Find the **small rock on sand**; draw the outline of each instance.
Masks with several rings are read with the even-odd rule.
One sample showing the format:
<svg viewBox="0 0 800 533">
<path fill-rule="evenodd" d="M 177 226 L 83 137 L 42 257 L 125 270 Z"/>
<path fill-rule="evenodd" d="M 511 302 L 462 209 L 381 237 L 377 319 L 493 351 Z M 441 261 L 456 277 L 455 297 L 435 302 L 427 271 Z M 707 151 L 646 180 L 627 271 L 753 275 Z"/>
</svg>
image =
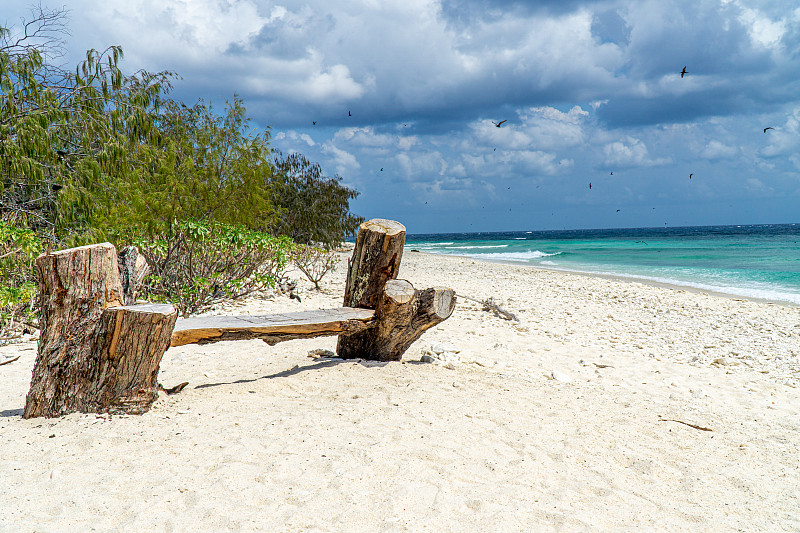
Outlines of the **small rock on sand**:
<svg viewBox="0 0 800 533">
<path fill-rule="evenodd" d="M 572 382 L 572 378 L 568 375 L 559 371 L 555 370 L 554 369 L 551 373 L 551 378 L 557 381 L 565 383 L 569 383 Z"/>
</svg>

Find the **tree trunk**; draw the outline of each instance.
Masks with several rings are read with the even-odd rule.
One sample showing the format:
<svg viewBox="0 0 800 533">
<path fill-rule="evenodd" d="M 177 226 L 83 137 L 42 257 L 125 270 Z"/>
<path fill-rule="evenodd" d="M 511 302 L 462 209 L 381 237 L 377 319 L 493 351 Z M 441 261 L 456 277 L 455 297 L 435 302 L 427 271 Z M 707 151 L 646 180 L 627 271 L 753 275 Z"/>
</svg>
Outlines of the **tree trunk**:
<svg viewBox="0 0 800 533">
<path fill-rule="evenodd" d="M 152 320 L 136 312 L 131 314 L 141 318 L 128 317 L 126 312 L 106 311 L 111 307 L 122 306 L 124 297 L 120 278 L 116 251 L 113 245 L 104 243 L 60 251 L 38 257 L 36 262 L 39 278 L 40 303 L 41 307 L 39 349 L 23 416 L 27 418 L 42 416 L 53 417 L 75 412 L 126 411 L 125 405 L 130 394 L 127 390 L 136 389 L 135 379 L 123 375 L 142 364 L 131 359 L 137 353 L 147 354 L 158 349 L 161 329 L 167 328 L 166 343 L 158 356 L 156 367 L 167 346 L 176 314 L 171 318 L 154 319 L 154 327 L 150 332 L 156 339 L 132 333 L 147 326 L 132 326 L 132 322 Z M 116 363 L 111 364 L 100 355 L 105 348 Z M 118 391 L 123 396 L 112 398 L 109 391 Z M 156 315 L 170 315 L 163 308 Z M 140 405 L 130 412 L 142 412 Z M 146 379 L 141 385 L 145 390 L 148 385 Z M 114 326 L 109 325 L 113 315 Z"/>
<path fill-rule="evenodd" d="M 382 219 L 374 219 L 361 224 L 351 260 L 350 258 L 344 297 L 344 306 L 375 309 L 384 285 L 388 280 L 397 278 L 405 240 L 406 228 L 398 222 Z"/>
<path fill-rule="evenodd" d="M 98 370 L 92 380 L 92 390 L 85 403 L 86 411 L 137 414 L 145 413 L 157 398 L 158 392 L 156 379 L 162 357 L 170 345 L 172 333 L 177 317 L 177 311 L 172 305 L 156 304 L 139 304 L 130 306 L 108 308 L 102 313 L 100 323 L 97 329 L 95 355 L 98 359 Z"/>
<path fill-rule="evenodd" d="M 122 249 L 118 255 L 118 263 L 124 298 L 124 305 L 128 306 L 136 303 L 138 293 L 144 278 L 149 271 L 149 266 L 144 257 L 140 254 L 135 246 L 129 246 Z"/>
<path fill-rule="evenodd" d="M 362 332 L 347 336 L 341 336 L 337 349 L 338 355 L 343 358 L 362 358 L 383 361 L 396 361 L 401 359 L 404 351 L 428 329 L 445 320 L 452 314 L 455 304 L 455 295 L 453 289 L 431 288 L 421 291 L 415 290 L 410 282 L 403 280 L 391 280 L 386 283 L 377 305 L 376 314 L 377 325 Z"/>
</svg>

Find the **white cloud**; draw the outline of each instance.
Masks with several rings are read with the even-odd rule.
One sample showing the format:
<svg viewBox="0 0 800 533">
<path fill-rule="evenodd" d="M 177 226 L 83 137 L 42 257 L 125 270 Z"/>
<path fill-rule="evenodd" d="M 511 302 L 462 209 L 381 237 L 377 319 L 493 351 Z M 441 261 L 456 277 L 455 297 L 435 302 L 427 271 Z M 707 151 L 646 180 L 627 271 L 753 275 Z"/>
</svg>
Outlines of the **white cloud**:
<svg viewBox="0 0 800 533">
<path fill-rule="evenodd" d="M 415 136 L 405 136 L 389 134 L 376 133 L 373 127 L 368 126 L 364 127 L 356 127 L 344 128 L 337 130 L 333 137 L 333 141 L 337 143 L 346 143 L 352 146 L 356 147 L 372 149 L 395 149 L 407 151 L 420 143 L 419 138 Z"/>
<path fill-rule="evenodd" d="M 756 9 L 742 6 L 742 3 L 738 1 L 734 3 L 739 6 L 741 10 L 739 18 L 743 24 L 748 30 L 749 37 L 754 43 L 767 48 L 775 47 L 779 44 L 786 31 L 786 20 L 772 20 L 765 14 Z"/>
<path fill-rule="evenodd" d="M 800 148 L 800 108 L 796 108 L 791 115 L 787 117 L 783 125 L 776 125 L 775 129 L 764 132 L 768 140 L 768 145 L 761 149 L 760 154 L 766 157 L 791 156 Z"/>
<path fill-rule="evenodd" d="M 713 140 L 708 142 L 700 154 L 703 158 L 712 160 L 717 159 L 729 159 L 733 157 L 737 154 L 737 149 L 716 140 Z"/>
<path fill-rule="evenodd" d="M 305 133 L 301 133 L 294 130 L 290 130 L 285 132 L 278 132 L 274 137 L 275 140 L 281 141 L 287 139 L 294 141 L 299 141 L 305 143 L 308 147 L 312 147 L 317 146 L 315 142 L 311 137 L 311 136 Z"/>
<path fill-rule="evenodd" d="M 396 159 L 400 166 L 404 175 L 418 180 L 420 178 L 432 178 L 436 176 L 442 176 L 446 173 L 448 166 L 447 162 L 438 151 L 430 151 L 428 152 L 419 152 L 412 155 L 405 153 L 397 154 Z"/>
<path fill-rule="evenodd" d="M 361 167 L 355 155 L 339 148 L 329 142 L 323 144 L 322 148 L 322 152 L 328 156 L 332 165 L 336 168 L 336 173 L 342 175 L 348 175 L 358 171 Z"/>
<path fill-rule="evenodd" d="M 520 163 L 527 172 L 534 173 L 554 174 L 557 169 L 557 163 L 555 163 L 555 154 L 539 151 L 531 150 L 514 152 L 513 156 L 515 161 Z"/>
<path fill-rule="evenodd" d="M 529 145 L 537 148 L 549 150 L 569 148 L 586 142 L 585 125 L 589 117 L 589 113 L 585 111 L 579 106 L 575 106 L 565 113 L 551 107 L 535 107 L 519 113 L 519 117 L 529 141 Z"/>
<path fill-rule="evenodd" d="M 665 158 L 650 159 L 647 146 L 641 140 L 628 136 L 622 140 L 613 142 L 603 146 L 603 151 L 605 155 L 605 166 L 611 166 L 613 165 L 625 167 L 650 166 L 659 165 L 669 162 L 669 160 Z"/>
<path fill-rule="evenodd" d="M 121 44 L 130 59 L 136 63 L 136 67 L 154 70 L 177 67 L 176 62 L 200 64 L 216 63 L 220 54 L 234 44 L 244 43 L 248 37 L 256 33 L 269 20 L 259 14 L 258 5 L 253 1 L 221 2 L 213 0 L 106 0 L 102 1 L 80 0 L 70 6 L 73 14 L 71 25 L 83 33 L 80 40 L 87 43 L 89 36 L 102 38 L 102 42 L 94 42 L 87 46 L 102 49 L 111 44 Z"/>
</svg>

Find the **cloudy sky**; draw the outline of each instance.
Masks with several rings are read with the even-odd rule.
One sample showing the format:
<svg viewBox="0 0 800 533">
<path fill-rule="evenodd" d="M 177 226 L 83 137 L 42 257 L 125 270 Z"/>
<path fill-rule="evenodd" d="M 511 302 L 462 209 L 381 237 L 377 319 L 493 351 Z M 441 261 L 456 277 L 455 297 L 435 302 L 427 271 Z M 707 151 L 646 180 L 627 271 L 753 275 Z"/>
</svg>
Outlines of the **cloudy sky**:
<svg viewBox="0 0 800 533">
<path fill-rule="evenodd" d="M 189 103 L 201 98 L 221 110 L 234 94 L 241 95 L 256 128 L 271 127 L 273 145 L 284 152 L 298 151 L 361 192 L 351 210 L 367 218 L 390 218 L 404 222 L 410 233 L 800 222 L 800 8 L 790 0 L 276 0 L 70 0 L 68 60 L 75 64 L 86 49 L 122 45 L 125 55 L 123 70 L 175 71 L 181 76 L 172 95 Z M 29 1 L 1 0 L 7 27 L 30 15 Z M 47 9 L 64 5 L 40 0 Z"/>
</svg>

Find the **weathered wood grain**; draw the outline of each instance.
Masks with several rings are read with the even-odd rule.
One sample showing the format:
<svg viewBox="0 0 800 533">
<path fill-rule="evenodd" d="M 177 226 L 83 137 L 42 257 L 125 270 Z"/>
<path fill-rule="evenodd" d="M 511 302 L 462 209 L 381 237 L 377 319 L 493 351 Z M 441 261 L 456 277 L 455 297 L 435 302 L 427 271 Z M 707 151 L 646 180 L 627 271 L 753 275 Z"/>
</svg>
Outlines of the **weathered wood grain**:
<svg viewBox="0 0 800 533">
<path fill-rule="evenodd" d="M 344 306 L 375 309 L 384 285 L 389 279 L 397 279 L 405 241 L 406 228 L 398 222 L 384 219 L 372 219 L 361 224 L 349 265 L 345 288 Z"/>
<path fill-rule="evenodd" d="M 148 409 L 157 396 L 155 381 L 161 358 L 168 345 L 177 313 L 171 305 L 145 305 L 123 306 L 123 289 L 120 280 L 116 250 L 110 243 L 80 247 L 42 255 L 37 260 L 41 306 L 39 350 L 34 368 L 23 417 L 53 417 L 76 412 L 142 413 Z"/>
<path fill-rule="evenodd" d="M 382 361 L 398 361 L 413 342 L 417 340 L 425 331 L 447 319 L 454 310 L 456 299 L 453 289 L 431 288 L 423 290 L 416 290 L 411 283 L 405 280 L 389 280 L 385 285 L 376 310 L 376 326 L 367 330 L 349 336 L 345 342 L 339 342 L 337 354 L 343 358 L 363 358 Z"/>
<path fill-rule="evenodd" d="M 172 334 L 171 346 L 178 346 L 195 343 L 202 344 L 229 340 L 260 339 L 272 345 L 286 340 L 332 335 L 351 334 L 370 327 L 374 316 L 374 310 L 344 307 L 339 308 L 256 316 L 220 316 L 192 317 L 178 320 Z"/>
</svg>

